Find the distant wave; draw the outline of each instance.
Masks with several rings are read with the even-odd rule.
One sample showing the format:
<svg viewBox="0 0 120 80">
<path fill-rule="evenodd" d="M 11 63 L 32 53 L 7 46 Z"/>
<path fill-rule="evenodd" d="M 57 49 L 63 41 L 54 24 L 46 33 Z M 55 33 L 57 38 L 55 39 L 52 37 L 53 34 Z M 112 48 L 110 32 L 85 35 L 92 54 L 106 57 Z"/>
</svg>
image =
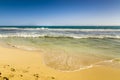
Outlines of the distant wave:
<svg viewBox="0 0 120 80">
<path fill-rule="evenodd" d="M 45 27 L 37 28 L 20 28 L 10 27 L 12 28 L 2 27 L 4 28 L 0 28 L 0 30 L 50 30 L 63 31 L 120 31 L 120 29 L 75 29 L 61 28 L 43 28 Z"/>
<path fill-rule="evenodd" d="M 64 29 L 120 29 L 120 26 L 37 26 L 33 25 L 35 26 L 26 25 L 24 26 L 0 26 L 0 28 L 46 28 L 55 29 L 53 28 L 59 29 L 63 28 Z"/>
</svg>

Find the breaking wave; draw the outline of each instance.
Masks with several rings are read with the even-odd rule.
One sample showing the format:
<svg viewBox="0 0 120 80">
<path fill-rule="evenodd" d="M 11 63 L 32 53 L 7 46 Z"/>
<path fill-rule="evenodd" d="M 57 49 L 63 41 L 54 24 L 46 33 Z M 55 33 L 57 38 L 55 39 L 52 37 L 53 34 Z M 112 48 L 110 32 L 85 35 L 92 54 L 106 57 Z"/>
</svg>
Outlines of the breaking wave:
<svg viewBox="0 0 120 80">
<path fill-rule="evenodd" d="M 0 28 L 0 38 L 7 37 L 26 37 L 24 38 L 29 37 L 45 37 L 49 38 L 47 37 L 52 38 L 66 38 L 64 37 L 71 38 L 118 38 L 119 40 L 120 36 L 120 29 L 56 29 L 46 28 L 42 27 L 44 28 Z"/>
</svg>

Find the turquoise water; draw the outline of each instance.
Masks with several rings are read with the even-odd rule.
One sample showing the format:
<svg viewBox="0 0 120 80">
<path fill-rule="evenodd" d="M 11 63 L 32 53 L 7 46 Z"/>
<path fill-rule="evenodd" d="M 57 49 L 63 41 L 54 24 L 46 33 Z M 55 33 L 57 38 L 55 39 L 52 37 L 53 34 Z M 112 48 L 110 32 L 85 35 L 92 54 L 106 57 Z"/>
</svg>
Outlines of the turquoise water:
<svg viewBox="0 0 120 80">
<path fill-rule="evenodd" d="M 56 29 L 54 28 L 59 29 L 120 29 L 120 26 L 0 26 L 0 28 L 49 28 Z"/>
</svg>

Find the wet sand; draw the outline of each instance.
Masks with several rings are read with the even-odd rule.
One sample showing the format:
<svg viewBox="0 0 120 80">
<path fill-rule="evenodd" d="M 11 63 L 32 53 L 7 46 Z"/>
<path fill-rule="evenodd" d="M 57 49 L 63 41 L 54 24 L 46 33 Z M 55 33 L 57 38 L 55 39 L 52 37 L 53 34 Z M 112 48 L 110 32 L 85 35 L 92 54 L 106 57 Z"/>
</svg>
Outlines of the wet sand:
<svg viewBox="0 0 120 80">
<path fill-rule="evenodd" d="M 80 70 L 72 72 L 66 72 L 53 69 L 45 65 L 42 60 L 41 52 L 39 51 L 28 51 L 19 49 L 6 47 L 0 47 L 0 80 L 120 80 L 120 69 L 118 68 L 114 68 L 107 66 L 96 66 L 88 69 Z"/>
</svg>

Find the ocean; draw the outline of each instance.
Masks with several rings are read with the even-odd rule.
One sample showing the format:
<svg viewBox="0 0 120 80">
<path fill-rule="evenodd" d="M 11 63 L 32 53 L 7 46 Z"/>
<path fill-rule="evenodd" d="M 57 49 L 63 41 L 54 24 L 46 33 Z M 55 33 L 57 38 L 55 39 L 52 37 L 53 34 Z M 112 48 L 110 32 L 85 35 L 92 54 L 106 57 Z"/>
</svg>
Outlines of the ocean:
<svg viewBox="0 0 120 80">
<path fill-rule="evenodd" d="M 46 36 L 51 37 L 64 37 L 79 38 L 119 38 L 120 36 L 120 26 L 3 26 L 5 27 L 1 26 L 0 29 L 0 37 L 46 37 L 44 36 L 48 37 Z"/>
<path fill-rule="evenodd" d="M 48 66 L 54 69 L 66 71 L 71 71 L 85 69 L 90 68 L 94 66 L 109 66 L 117 68 L 120 68 L 120 26 L 1 26 L 0 29 L 0 43 L 2 46 L 6 46 L 12 48 L 17 48 L 32 51 L 38 51 L 41 53 L 42 53 L 43 58 L 43 62 Z"/>
</svg>

